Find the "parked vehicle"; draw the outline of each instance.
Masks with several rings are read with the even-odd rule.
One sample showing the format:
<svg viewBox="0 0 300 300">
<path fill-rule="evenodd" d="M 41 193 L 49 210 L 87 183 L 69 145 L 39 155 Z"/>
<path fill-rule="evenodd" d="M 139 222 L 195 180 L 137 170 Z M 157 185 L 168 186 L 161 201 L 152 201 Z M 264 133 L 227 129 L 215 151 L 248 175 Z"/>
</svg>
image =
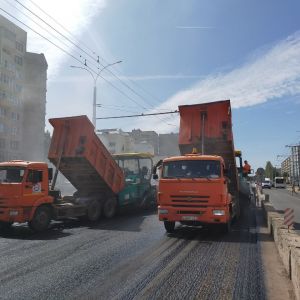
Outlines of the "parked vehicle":
<svg viewBox="0 0 300 300">
<path fill-rule="evenodd" d="M 54 129 L 48 156 L 50 161 L 57 167 L 53 177 L 52 170 L 48 168 L 47 164 L 42 162 L 32 162 L 16 160 L 0 163 L 0 224 L 2 228 L 8 227 L 15 222 L 21 223 L 26 222 L 35 231 L 44 231 L 52 220 L 60 220 L 77 217 L 84 217 L 91 221 L 97 221 L 102 214 L 109 219 L 115 215 L 119 207 L 134 203 L 144 204 L 149 200 L 146 179 L 141 178 L 140 172 L 133 175 L 137 178 L 132 180 L 136 187 L 130 189 L 125 181 L 127 178 L 115 160 L 96 135 L 92 124 L 86 116 L 76 116 L 78 117 L 58 118 L 49 120 Z M 56 180 L 59 170 L 77 190 L 73 195 L 62 197 L 60 191 L 55 189 Z M 140 159 L 152 159 L 139 157 L 135 161 L 132 156 L 132 161 L 137 162 L 140 168 Z M 149 168 L 151 169 L 151 162 Z"/>
<path fill-rule="evenodd" d="M 173 232 L 175 228 L 175 223 L 179 222 L 186 225 L 215 225 L 227 232 L 230 228 L 231 220 L 235 217 L 240 217 L 238 174 L 235 158 L 236 154 L 241 157 L 241 152 L 235 152 L 233 140 L 230 100 L 216 102 L 179 106 L 180 118 L 179 140 L 180 156 L 166 158 L 162 162 L 161 171 L 158 188 L 158 212 L 159 220 L 164 222 L 166 232 Z"/>
<path fill-rule="evenodd" d="M 274 187 L 277 188 L 286 188 L 286 185 L 284 177 L 275 177 L 274 180 Z"/>
</svg>

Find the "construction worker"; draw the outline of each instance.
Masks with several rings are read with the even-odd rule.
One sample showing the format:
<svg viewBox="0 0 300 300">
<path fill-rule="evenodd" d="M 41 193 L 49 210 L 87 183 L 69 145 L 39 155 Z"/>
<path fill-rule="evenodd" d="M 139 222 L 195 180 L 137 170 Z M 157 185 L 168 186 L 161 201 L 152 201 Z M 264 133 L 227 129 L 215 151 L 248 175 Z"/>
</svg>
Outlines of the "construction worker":
<svg viewBox="0 0 300 300">
<path fill-rule="evenodd" d="M 251 167 L 248 163 L 246 159 L 244 162 L 243 171 L 243 176 L 246 177 L 247 177 L 247 175 L 251 173 Z"/>
</svg>

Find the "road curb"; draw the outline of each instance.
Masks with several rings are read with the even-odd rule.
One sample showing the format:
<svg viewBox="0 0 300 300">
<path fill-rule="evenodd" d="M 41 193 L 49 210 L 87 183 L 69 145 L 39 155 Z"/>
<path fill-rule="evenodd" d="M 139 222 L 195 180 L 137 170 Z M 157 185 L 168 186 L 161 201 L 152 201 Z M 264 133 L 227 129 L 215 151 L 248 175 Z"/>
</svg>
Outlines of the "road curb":
<svg viewBox="0 0 300 300">
<path fill-rule="evenodd" d="M 268 201 L 262 200 L 261 203 L 264 217 L 267 223 L 268 231 L 272 236 L 276 245 L 278 251 L 283 263 L 286 270 L 292 282 L 294 289 L 295 295 L 297 300 L 300 300 L 300 237 L 293 229 L 289 229 L 284 223 L 284 218 L 283 214 L 277 212 L 274 208 Z"/>
</svg>

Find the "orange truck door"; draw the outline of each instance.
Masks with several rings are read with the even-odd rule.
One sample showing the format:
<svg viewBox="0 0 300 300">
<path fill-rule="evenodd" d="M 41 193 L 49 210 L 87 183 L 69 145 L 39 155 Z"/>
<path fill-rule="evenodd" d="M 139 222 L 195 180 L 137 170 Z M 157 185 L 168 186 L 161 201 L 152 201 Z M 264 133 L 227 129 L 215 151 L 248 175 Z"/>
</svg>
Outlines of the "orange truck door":
<svg viewBox="0 0 300 300">
<path fill-rule="evenodd" d="M 26 175 L 24 185 L 23 200 L 24 198 L 24 208 L 27 207 L 27 214 L 29 215 L 33 206 L 35 205 L 40 198 L 44 197 L 47 190 L 44 185 L 45 185 L 45 182 L 43 182 L 43 178 L 45 175 L 43 171 L 41 170 L 28 169 Z M 26 214 L 26 209 L 24 209 L 24 213 Z"/>
</svg>

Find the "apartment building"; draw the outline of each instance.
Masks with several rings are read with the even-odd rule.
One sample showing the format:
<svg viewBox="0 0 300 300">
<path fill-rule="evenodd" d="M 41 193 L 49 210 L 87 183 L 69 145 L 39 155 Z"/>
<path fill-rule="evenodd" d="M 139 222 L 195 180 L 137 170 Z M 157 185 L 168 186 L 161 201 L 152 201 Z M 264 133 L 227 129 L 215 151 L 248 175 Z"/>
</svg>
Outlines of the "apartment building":
<svg viewBox="0 0 300 300">
<path fill-rule="evenodd" d="M 14 159 L 31 159 L 38 160 L 42 158 L 44 150 L 41 150 L 40 144 L 44 144 L 45 113 L 46 97 L 46 80 L 47 64 L 43 54 L 26 53 L 27 36 L 26 32 L 7 19 L 0 15 L 0 161 L 4 161 Z"/>
</svg>

